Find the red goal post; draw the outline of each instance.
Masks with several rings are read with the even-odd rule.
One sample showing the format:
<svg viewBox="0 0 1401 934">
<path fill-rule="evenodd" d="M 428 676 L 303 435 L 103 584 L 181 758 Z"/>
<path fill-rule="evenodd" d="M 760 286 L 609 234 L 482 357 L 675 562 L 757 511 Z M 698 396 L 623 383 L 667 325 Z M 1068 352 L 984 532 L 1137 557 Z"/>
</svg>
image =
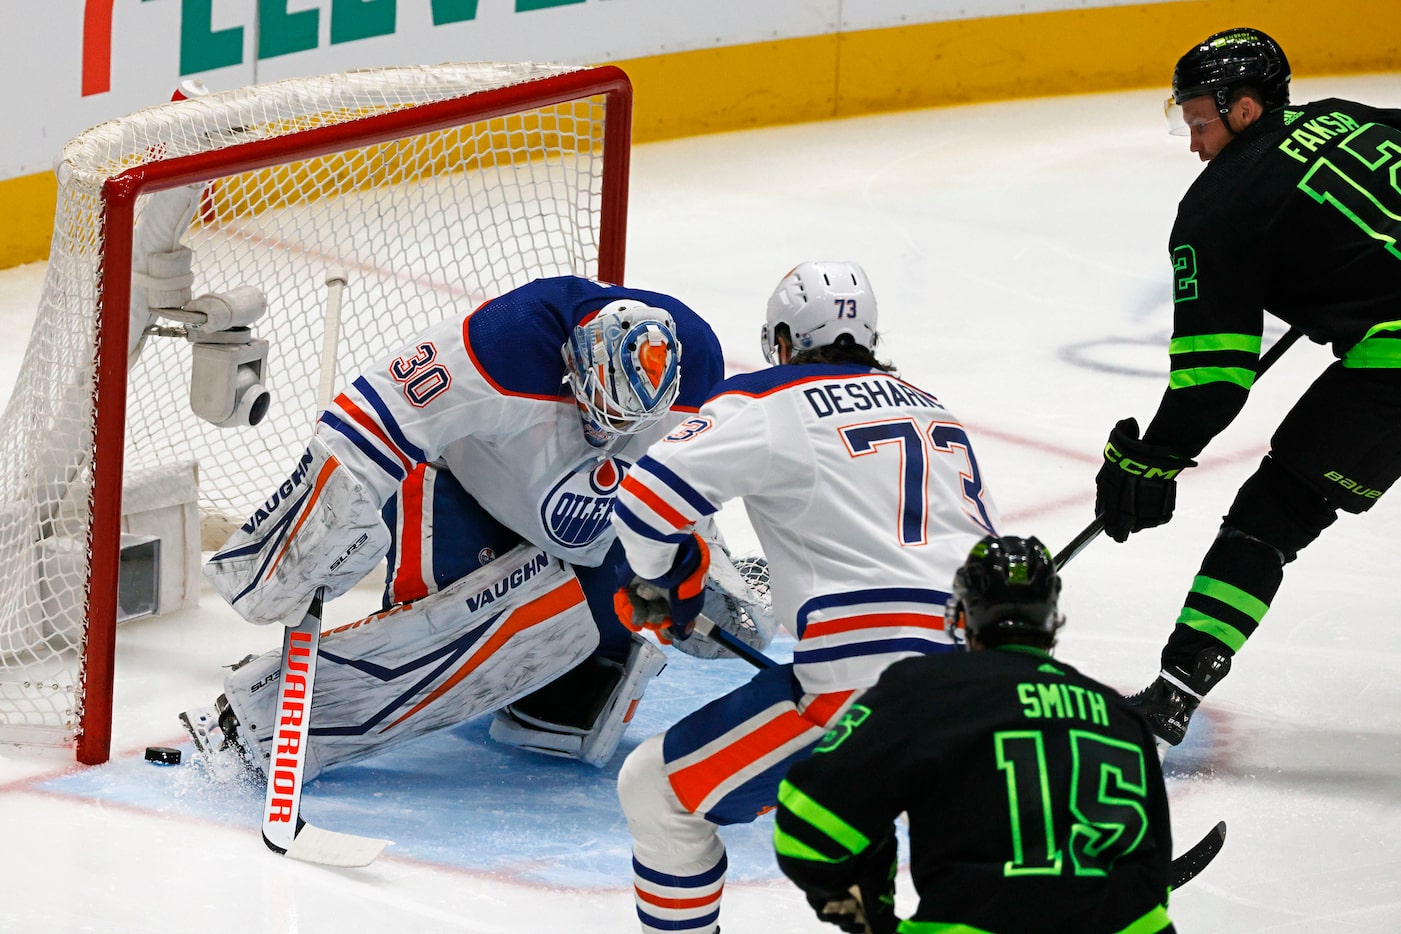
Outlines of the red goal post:
<svg viewBox="0 0 1401 934">
<path fill-rule="evenodd" d="M 53 245 L 39 313 L 0 431 L 0 742 L 75 745 L 79 762 L 103 763 L 110 755 L 117 622 L 190 608 L 198 596 L 200 553 L 216 547 L 279 484 L 310 431 L 327 341 L 343 380 L 431 324 L 538 276 L 574 274 L 623 281 L 632 88 L 621 70 L 532 64 L 460 63 L 429 67 L 368 69 L 209 94 L 154 107 L 90 129 L 63 148 Z M 211 335 L 212 319 L 181 298 L 228 294 L 252 285 L 267 302 L 263 316 Z M 322 320 L 327 272 L 349 270 L 344 313 L 337 331 Z M 242 403 L 220 426 L 209 400 L 265 394 L 266 414 Z"/>
</svg>

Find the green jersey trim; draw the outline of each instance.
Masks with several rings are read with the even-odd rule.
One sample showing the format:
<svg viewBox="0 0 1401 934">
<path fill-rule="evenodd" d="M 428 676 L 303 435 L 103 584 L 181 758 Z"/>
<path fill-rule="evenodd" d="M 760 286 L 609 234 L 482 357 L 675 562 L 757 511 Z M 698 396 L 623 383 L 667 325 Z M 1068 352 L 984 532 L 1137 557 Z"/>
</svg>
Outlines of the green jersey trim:
<svg viewBox="0 0 1401 934">
<path fill-rule="evenodd" d="M 898 929 L 898 934 L 992 934 L 994 933 L 970 925 L 940 922 L 923 922 L 911 920 L 901 920 Z M 1167 928 L 1172 923 L 1164 906 L 1158 906 L 1114 934 L 1154 934 Z"/>
<path fill-rule="evenodd" d="M 1256 374 L 1254 370 L 1242 367 L 1191 367 L 1173 370 L 1170 375 L 1169 388 L 1174 390 L 1220 382 L 1234 383 L 1248 390 L 1252 387 Z"/>
<path fill-rule="evenodd" d="M 1175 338 L 1169 343 L 1169 355 L 1200 352 L 1229 351 L 1240 351 L 1252 353 L 1258 356 L 1262 346 L 1262 338 L 1258 335 L 1227 333 L 1181 337 Z"/>
</svg>

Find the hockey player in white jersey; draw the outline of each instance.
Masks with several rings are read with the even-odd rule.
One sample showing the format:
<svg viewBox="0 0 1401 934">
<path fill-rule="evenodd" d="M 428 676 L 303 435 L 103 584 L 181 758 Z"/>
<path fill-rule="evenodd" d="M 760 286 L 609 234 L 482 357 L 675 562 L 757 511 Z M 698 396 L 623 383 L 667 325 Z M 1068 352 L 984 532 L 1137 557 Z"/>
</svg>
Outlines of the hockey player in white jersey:
<svg viewBox="0 0 1401 934">
<path fill-rule="evenodd" d="M 307 778 L 332 765 L 354 761 L 424 732 L 495 711 L 490 734 L 502 742 L 603 765 L 612 754 L 646 684 L 665 664 L 661 650 L 622 627 L 612 606 L 623 559 L 608 519 L 623 476 L 648 445 L 695 411 L 723 375 L 723 359 L 714 333 L 690 308 L 670 296 L 569 277 L 536 280 L 432 328 L 361 375 L 322 413 L 310 443 L 289 477 L 210 560 L 205 572 L 216 589 L 250 622 L 296 624 L 318 588 L 328 599 L 343 593 L 389 555 L 383 612 L 327 631 L 320 645 Z M 200 752 L 234 751 L 261 769 L 271 739 L 280 652 L 273 651 L 234 668 L 214 706 L 181 714 Z"/>
<path fill-rule="evenodd" d="M 788 767 L 840 724 L 852 702 L 898 658 L 955 649 L 955 636 L 944 629 L 946 588 L 973 545 L 996 530 L 997 516 L 965 429 L 935 396 L 904 381 L 876 358 L 876 303 L 864 271 L 851 262 L 803 262 L 784 277 L 770 299 L 761 343 L 772 368 L 726 379 L 697 413 L 647 451 L 625 478 L 612 519 L 636 577 L 616 595 L 621 616 L 633 627 L 687 633 L 699 611 L 710 548 L 693 529 L 728 500 L 740 496 L 769 563 L 774 614 L 798 638 L 792 663 L 763 670 L 745 685 L 697 710 L 631 751 L 620 772 L 618 793 L 632 833 L 635 903 L 643 932 L 715 932 L 727 865 L 719 826 L 750 821 L 776 804 L 778 786 Z"/>
</svg>

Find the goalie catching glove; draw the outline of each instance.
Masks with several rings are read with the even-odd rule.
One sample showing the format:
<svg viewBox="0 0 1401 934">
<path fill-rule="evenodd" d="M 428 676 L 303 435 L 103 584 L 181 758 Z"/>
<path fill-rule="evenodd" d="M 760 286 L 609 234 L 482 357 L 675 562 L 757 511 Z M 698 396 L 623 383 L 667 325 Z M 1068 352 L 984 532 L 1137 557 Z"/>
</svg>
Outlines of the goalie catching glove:
<svg viewBox="0 0 1401 934">
<path fill-rule="evenodd" d="M 390 547 L 390 535 L 368 490 L 332 454 L 320 440 L 314 437 L 289 477 L 208 562 L 204 573 L 215 589 L 248 621 L 260 624 L 279 622 L 295 627 L 316 589 L 324 587 L 326 600 L 343 594 L 373 569 Z"/>
<path fill-rule="evenodd" d="M 1124 542 L 1131 533 L 1165 524 L 1171 519 L 1175 506 L 1176 479 L 1181 470 L 1196 465 L 1194 460 L 1176 454 L 1166 447 L 1146 443 L 1139 438 L 1139 426 L 1134 418 L 1126 418 L 1116 424 L 1104 448 L 1104 462 L 1096 477 L 1096 515 L 1102 517 L 1105 530 L 1116 542 Z"/>
</svg>

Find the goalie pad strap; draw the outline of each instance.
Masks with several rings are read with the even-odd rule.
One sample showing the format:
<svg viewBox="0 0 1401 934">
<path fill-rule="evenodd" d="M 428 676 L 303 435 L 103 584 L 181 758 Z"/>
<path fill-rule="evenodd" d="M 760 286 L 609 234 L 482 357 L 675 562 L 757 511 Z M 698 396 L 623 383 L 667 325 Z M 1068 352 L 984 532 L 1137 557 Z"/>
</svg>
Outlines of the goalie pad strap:
<svg viewBox="0 0 1401 934">
<path fill-rule="evenodd" d="M 639 635 L 633 635 L 626 664 L 595 657 L 540 691 L 496 713 L 490 728 L 490 736 L 499 742 L 542 753 L 580 760 L 602 769 L 612 757 L 651 679 L 666 666 L 665 653 Z"/>
<path fill-rule="evenodd" d="M 592 653 L 599 637 L 574 571 L 533 546 L 523 545 L 435 594 L 327 631 L 321 641 L 312 711 L 313 731 L 306 767 L 307 779 L 327 768 L 367 757 L 412 738 L 500 708 L 556 678 Z M 226 679 L 225 691 L 244 739 L 260 748 L 264 761 L 272 739 L 279 657 L 275 650 L 237 669 Z"/>
</svg>

